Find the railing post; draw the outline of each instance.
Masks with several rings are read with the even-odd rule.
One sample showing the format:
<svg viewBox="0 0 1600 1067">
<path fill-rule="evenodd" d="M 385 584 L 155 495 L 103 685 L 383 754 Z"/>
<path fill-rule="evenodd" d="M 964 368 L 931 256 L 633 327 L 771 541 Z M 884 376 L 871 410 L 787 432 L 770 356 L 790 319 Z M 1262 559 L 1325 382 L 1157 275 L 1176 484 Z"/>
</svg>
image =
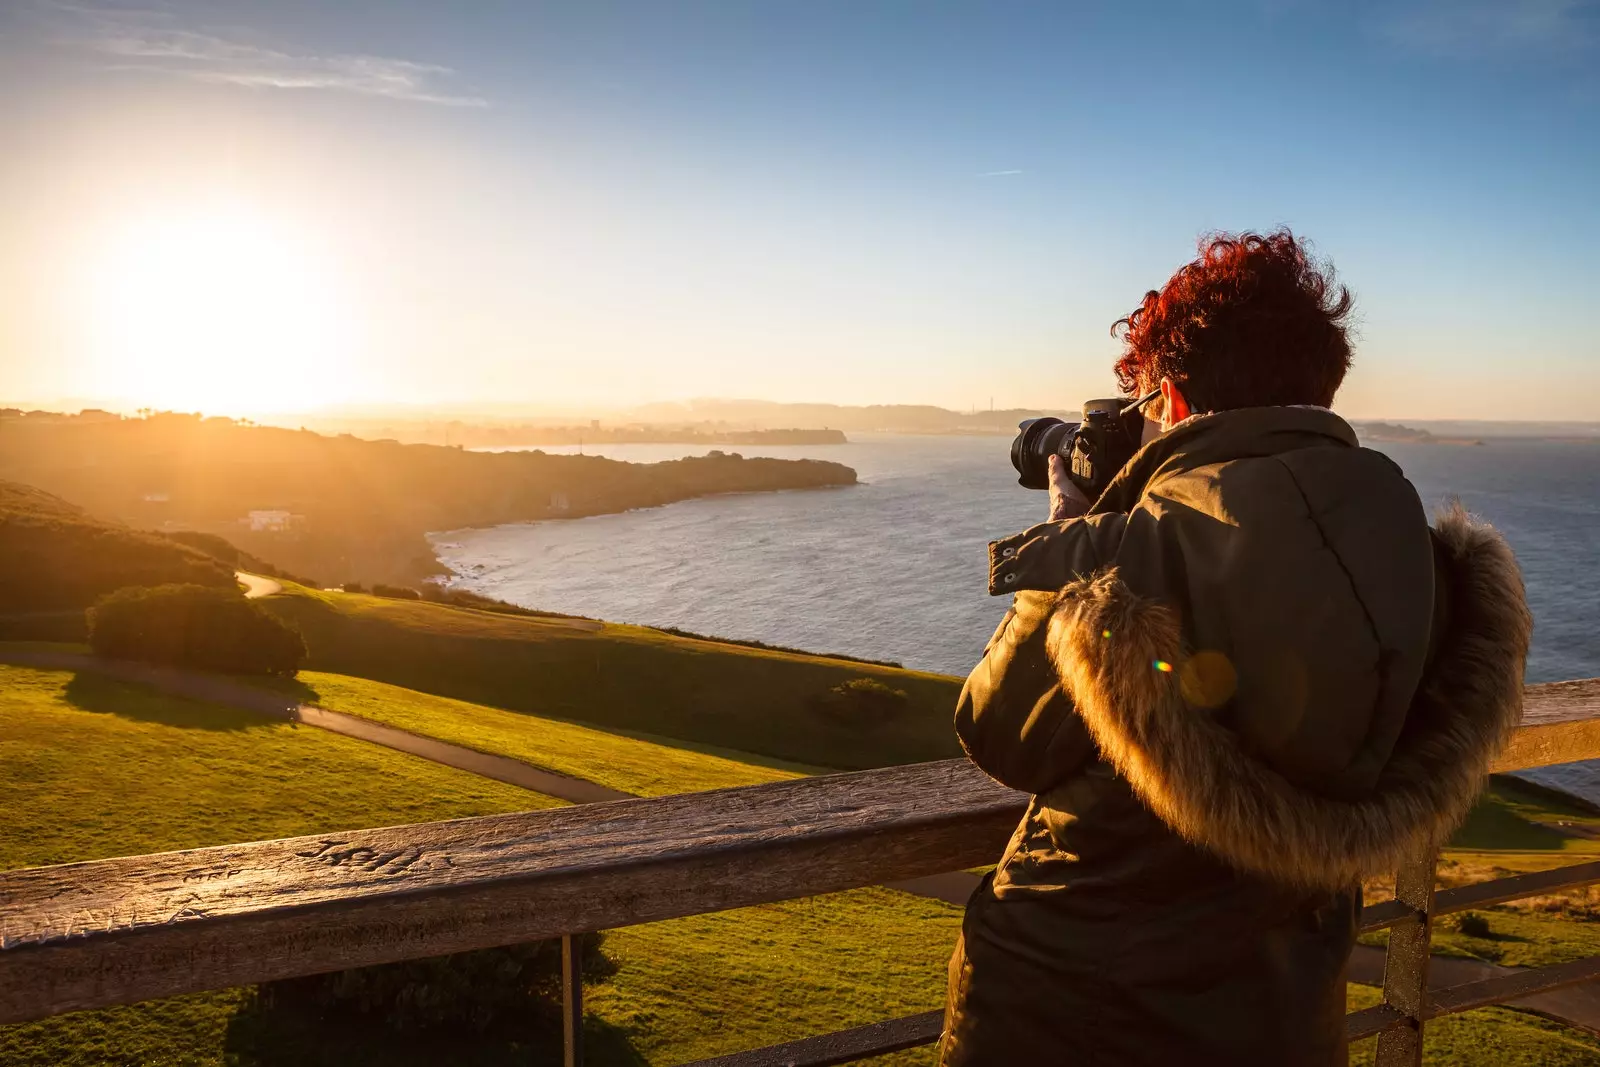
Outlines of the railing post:
<svg viewBox="0 0 1600 1067">
<path fill-rule="evenodd" d="M 1436 860 L 1436 853 L 1429 852 L 1407 858 L 1397 873 L 1395 899 L 1409 908 L 1409 914 L 1391 927 L 1385 961 L 1384 1002 L 1405 1017 L 1405 1023 L 1379 1034 L 1374 1067 L 1418 1067 L 1422 1061 L 1423 1030 L 1428 1008 L 1428 978 Z"/>
<path fill-rule="evenodd" d="M 562 975 L 563 1060 L 563 1067 L 582 1067 L 584 1061 L 583 1048 L 583 999 L 582 950 L 582 934 L 568 934 L 561 937 Z"/>
</svg>

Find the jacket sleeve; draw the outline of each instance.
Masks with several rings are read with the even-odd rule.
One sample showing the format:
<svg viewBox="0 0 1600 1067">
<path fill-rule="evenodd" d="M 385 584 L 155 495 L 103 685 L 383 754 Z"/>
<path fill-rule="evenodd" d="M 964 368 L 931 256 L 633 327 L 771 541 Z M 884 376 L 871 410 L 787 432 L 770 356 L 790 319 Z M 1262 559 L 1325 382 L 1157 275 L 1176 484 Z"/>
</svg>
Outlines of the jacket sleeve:
<svg viewBox="0 0 1600 1067">
<path fill-rule="evenodd" d="M 1046 792 L 1096 757 L 1096 748 L 1062 687 L 1044 644 L 1057 591 L 1075 578 L 1092 573 L 1115 557 L 1127 517 L 1113 512 L 1044 525 L 990 545 L 990 592 L 1015 592 L 1013 605 L 986 647 L 983 657 L 966 680 L 954 718 L 958 736 L 971 761 L 1002 784 L 1031 793 Z"/>
</svg>

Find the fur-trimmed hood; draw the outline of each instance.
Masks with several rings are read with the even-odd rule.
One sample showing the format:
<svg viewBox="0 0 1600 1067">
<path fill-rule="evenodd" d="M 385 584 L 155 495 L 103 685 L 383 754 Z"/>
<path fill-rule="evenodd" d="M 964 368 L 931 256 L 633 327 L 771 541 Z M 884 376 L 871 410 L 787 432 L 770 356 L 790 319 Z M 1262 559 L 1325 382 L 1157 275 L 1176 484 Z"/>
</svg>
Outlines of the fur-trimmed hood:
<svg viewBox="0 0 1600 1067">
<path fill-rule="evenodd" d="M 1373 785 L 1357 797 L 1328 795 L 1276 767 L 1227 723 L 1206 691 L 1201 651 L 1187 647 L 1181 612 L 1162 599 L 1133 592 L 1114 565 L 1068 584 L 1056 596 L 1046 647 L 1061 683 L 1101 753 L 1152 811 L 1178 834 L 1241 869 L 1302 887 L 1338 888 L 1396 868 L 1403 856 L 1440 845 L 1458 827 L 1482 790 L 1490 761 L 1509 739 L 1521 717 L 1523 672 L 1532 625 L 1516 560 L 1500 535 L 1457 508 L 1439 517 L 1433 536 L 1447 612 L 1429 663 Z"/>
</svg>

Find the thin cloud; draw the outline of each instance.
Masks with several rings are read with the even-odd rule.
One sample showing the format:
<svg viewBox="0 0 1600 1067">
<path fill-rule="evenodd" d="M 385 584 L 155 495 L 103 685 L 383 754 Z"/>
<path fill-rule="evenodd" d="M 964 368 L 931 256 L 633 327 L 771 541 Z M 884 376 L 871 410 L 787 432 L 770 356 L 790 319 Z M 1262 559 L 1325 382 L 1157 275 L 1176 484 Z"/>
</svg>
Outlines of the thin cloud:
<svg viewBox="0 0 1600 1067">
<path fill-rule="evenodd" d="M 235 38 L 175 27 L 170 12 L 54 3 L 43 9 L 72 20 L 58 43 L 114 60 L 113 68 L 215 83 L 266 89 L 324 90 L 452 107 L 486 107 L 489 101 L 480 96 L 452 91 L 453 70 L 447 66 L 364 54 L 318 54 L 265 47 Z"/>
<path fill-rule="evenodd" d="M 987 172 L 983 172 L 978 176 L 983 177 L 993 177 L 1014 176 L 1023 174 L 1026 171 L 1019 169 L 1009 169 L 1007 170 L 999 170 Z"/>
<path fill-rule="evenodd" d="M 1572 52 L 1595 44 L 1600 5 L 1591 0 L 1426 0 L 1391 9 L 1379 26 L 1382 33 L 1396 43 L 1430 54 L 1449 56 L 1470 56 L 1509 52 Z"/>
</svg>

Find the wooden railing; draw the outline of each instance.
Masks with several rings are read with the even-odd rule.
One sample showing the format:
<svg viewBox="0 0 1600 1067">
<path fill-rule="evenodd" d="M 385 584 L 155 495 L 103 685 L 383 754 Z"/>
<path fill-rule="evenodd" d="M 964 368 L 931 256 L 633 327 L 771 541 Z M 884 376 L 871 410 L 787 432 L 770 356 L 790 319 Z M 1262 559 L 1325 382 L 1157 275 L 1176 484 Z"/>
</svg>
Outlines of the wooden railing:
<svg viewBox="0 0 1600 1067">
<path fill-rule="evenodd" d="M 574 938 L 586 932 L 915 878 L 994 862 L 1025 805 L 1024 797 L 992 782 L 965 761 L 953 760 L 728 790 L 209 848 L 0 873 L 0 1023 L 20 1022 L 70 1011 L 487 947 L 563 937 L 566 1062 L 581 1062 L 581 978 Z M 1600 881 L 1600 862 L 1433 893 L 1433 856 L 1415 858 L 1399 875 L 1396 899 L 1366 908 L 1363 929 L 1391 928 L 1383 1004 L 1348 1016 L 1351 1038 L 1379 1034 L 1380 1064 L 1418 1063 L 1423 1024 L 1432 1018 L 1600 976 L 1600 957 L 1427 992 L 1428 941 L 1436 915 Z M 1504 771 L 1600 757 L 1599 680 L 1529 687 L 1524 727 L 1494 769 Z M 933 1012 L 703 1062 L 729 1067 L 839 1063 L 937 1040 L 940 1013 Z"/>
</svg>

